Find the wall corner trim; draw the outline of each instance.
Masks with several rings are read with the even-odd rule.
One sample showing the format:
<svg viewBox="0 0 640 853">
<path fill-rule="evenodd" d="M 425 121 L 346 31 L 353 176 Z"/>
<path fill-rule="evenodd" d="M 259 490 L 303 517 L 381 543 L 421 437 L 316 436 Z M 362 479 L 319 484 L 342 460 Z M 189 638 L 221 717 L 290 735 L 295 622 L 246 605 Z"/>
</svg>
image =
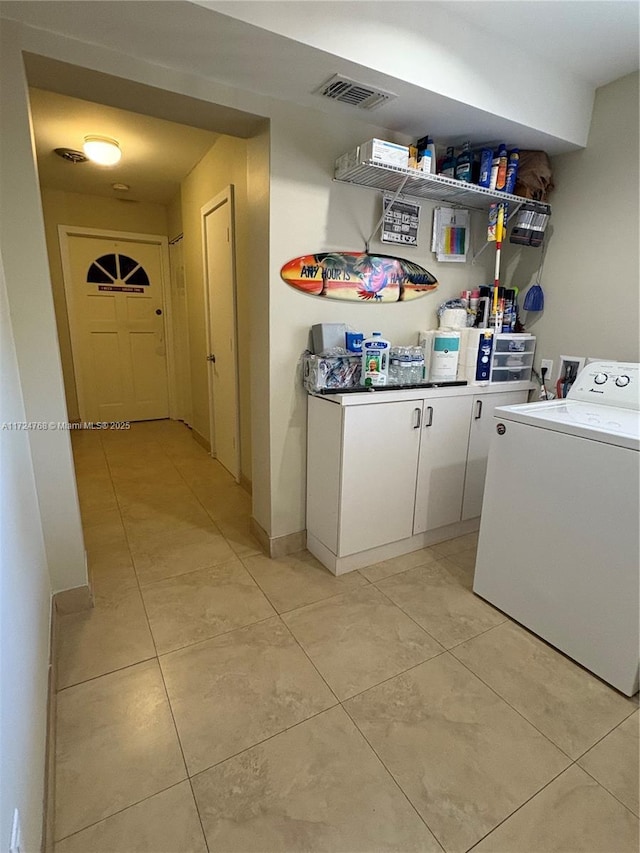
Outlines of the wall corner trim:
<svg viewBox="0 0 640 853">
<path fill-rule="evenodd" d="M 88 585 L 83 585 L 72 589 L 64 590 L 54 594 L 53 599 L 53 604 L 54 610 L 57 615 L 63 615 L 71 613 L 89 610 L 94 607 L 94 601 L 92 592 Z"/>
<path fill-rule="evenodd" d="M 306 530 L 304 530 L 278 537 L 271 538 L 256 520 L 252 516 L 250 519 L 250 529 L 252 533 L 257 539 L 264 553 L 270 558 L 275 559 L 303 550 L 306 546 Z"/>
</svg>

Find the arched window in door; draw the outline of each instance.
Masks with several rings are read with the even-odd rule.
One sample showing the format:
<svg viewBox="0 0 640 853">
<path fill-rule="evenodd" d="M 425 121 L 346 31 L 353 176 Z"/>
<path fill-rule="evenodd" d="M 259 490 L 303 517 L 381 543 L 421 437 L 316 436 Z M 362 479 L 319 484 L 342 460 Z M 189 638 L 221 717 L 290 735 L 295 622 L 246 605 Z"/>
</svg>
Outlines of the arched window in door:
<svg viewBox="0 0 640 853">
<path fill-rule="evenodd" d="M 87 283 L 94 284 L 108 284 L 113 285 L 117 282 L 127 285 L 146 286 L 150 284 L 148 276 L 141 264 L 127 255 L 115 253 L 98 257 L 91 265 L 87 273 Z"/>
</svg>

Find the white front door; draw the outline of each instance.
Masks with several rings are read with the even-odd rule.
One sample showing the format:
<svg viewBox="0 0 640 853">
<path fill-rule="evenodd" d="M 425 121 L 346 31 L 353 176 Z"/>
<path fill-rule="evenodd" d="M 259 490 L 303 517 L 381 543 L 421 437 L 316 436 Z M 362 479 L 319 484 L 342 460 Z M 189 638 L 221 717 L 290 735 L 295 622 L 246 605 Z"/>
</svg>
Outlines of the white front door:
<svg viewBox="0 0 640 853">
<path fill-rule="evenodd" d="M 169 413 L 163 285 L 162 247 L 158 243 L 123 240 L 72 233 L 64 235 L 65 284 L 80 416 L 83 421 L 132 421 L 167 418 Z"/>
<path fill-rule="evenodd" d="M 211 439 L 212 453 L 237 480 L 240 475 L 237 345 L 236 338 L 236 300 L 234 250 L 233 188 L 229 187 L 202 208 L 205 287 L 207 318 L 207 330 Z"/>
</svg>

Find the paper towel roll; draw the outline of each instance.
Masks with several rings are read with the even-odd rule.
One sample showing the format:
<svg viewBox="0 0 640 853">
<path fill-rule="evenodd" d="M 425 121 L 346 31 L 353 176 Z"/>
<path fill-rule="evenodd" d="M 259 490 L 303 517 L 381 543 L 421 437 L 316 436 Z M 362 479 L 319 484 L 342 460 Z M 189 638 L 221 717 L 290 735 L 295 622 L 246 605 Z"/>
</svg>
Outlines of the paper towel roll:
<svg viewBox="0 0 640 853">
<path fill-rule="evenodd" d="M 442 313 L 439 319 L 439 327 L 442 329 L 457 329 L 466 328 L 467 324 L 467 312 L 465 308 L 446 308 Z"/>
</svg>

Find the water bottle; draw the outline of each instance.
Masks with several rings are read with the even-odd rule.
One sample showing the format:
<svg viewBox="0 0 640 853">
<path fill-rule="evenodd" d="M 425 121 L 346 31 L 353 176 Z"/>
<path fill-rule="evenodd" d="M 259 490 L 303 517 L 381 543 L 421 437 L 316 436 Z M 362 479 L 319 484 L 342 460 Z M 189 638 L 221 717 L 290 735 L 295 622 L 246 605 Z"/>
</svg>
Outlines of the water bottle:
<svg viewBox="0 0 640 853">
<path fill-rule="evenodd" d="M 412 365 L 411 348 L 404 346 L 399 348 L 399 384 L 404 385 L 409 385 L 413 384 L 412 375 Z"/>
<path fill-rule="evenodd" d="M 390 351 L 389 374 L 388 380 L 390 385 L 396 385 L 400 384 L 400 370 L 399 347 L 392 347 Z"/>
<path fill-rule="evenodd" d="M 419 384 L 423 382 L 424 378 L 425 362 L 423 349 L 419 346 L 408 348 L 410 351 L 410 380 L 411 384 Z"/>
</svg>

